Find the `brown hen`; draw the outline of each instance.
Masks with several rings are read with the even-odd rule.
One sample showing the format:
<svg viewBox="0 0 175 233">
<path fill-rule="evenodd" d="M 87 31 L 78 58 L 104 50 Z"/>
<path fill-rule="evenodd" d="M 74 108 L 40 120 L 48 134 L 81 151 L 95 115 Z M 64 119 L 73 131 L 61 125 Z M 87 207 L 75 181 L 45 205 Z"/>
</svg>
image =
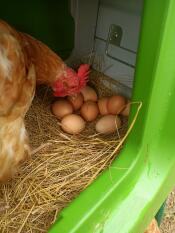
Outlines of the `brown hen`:
<svg viewBox="0 0 175 233">
<path fill-rule="evenodd" d="M 30 106 L 34 95 L 36 82 L 39 84 L 45 84 L 50 86 L 53 90 L 55 96 L 65 96 L 74 94 L 79 92 L 86 84 L 89 72 L 89 65 L 85 64 L 79 68 L 77 73 L 66 65 L 58 55 L 41 42 L 26 34 L 19 32 L 4 21 L 0 20 L 0 181 L 8 179 L 15 171 L 19 162 L 23 160 L 29 153 L 28 137 L 24 125 L 24 117 Z"/>
</svg>

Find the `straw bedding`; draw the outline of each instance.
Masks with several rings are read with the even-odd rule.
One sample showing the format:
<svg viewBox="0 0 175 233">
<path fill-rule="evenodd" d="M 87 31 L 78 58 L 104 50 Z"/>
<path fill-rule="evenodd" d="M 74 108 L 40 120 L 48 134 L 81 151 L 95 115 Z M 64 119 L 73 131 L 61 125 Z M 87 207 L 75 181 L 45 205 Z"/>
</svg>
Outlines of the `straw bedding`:
<svg viewBox="0 0 175 233">
<path fill-rule="evenodd" d="M 0 185 L 0 232 L 20 233 L 21 232 L 46 232 L 50 225 L 55 221 L 59 211 L 65 207 L 101 173 L 105 169 L 109 166 L 116 156 L 116 152 L 118 153 L 122 146 L 122 138 L 126 135 L 127 123 L 127 119 L 123 117 L 123 126 L 118 133 L 108 136 L 101 136 L 97 134 L 94 129 L 94 123 L 87 124 L 86 128 L 81 135 L 73 136 L 64 133 L 60 128 L 58 121 L 52 114 L 50 110 L 50 105 L 53 100 L 50 90 L 46 87 L 42 87 L 37 92 L 32 105 L 26 117 L 26 125 L 30 139 L 32 151 L 31 159 L 23 163 L 20 168 L 14 179 L 6 184 Z M 101 81 L 106 79 L 104 75 L 99 76 L 95 71 L 91 75 L 91 84 L 97 89 L 100 96 L 111 95 L 111 90 L 104 87 Z M 124 168 L 115 168 L 118 169 L 126 169 Z"/>
<path fill-rule="evenodd" d="M 175 187 L 172 192 L 170 194 L 167 200 L 165 210 L 163 219 L 161 223 L 160 230 L 161 228 L 161 233 L 174 233 L 175 231 Z"/>
</svg>

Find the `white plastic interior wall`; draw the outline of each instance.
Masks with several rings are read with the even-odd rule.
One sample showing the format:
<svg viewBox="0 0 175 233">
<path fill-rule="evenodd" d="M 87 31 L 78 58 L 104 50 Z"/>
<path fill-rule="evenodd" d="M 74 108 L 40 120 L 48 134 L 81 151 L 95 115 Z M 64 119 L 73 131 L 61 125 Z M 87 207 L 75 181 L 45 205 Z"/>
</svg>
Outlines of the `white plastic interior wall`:
<svg viewBox="0 0 175 233">
<path fill-rule="evenodd" d="M 110 26 L 113 24 L 117 25 L 121 27 L 123 32 L 121 42 L 121 48 L 111 44 L 110 43 L 108 49 L 111 56 L 122 60 L 135 66 L 139 35 L 141 15 L 142 10 L 143 0 L 87 0 L 71 0 L 71 14 L 74 19 L 75 23 L 75 44 L 74 49 L 69 59 L 68 58 L 68 63 L 71 63 L 75 58 L 85 56 L 88 54 L 92 54 L 92 50 L 99 57 L 103 58 L 102 67 L 102 71 L 107 75 L 118 81 L 126 87 L 125 93 L 130 96 L 133 83 L 134 71 L 134 67 L 129 66 L 118 61 L 106 55 L 106 43 L 108 36 Z M 133 51 L 133 52 L 128 51 L 123 48 Z M 97 69 L 99 67 L 93 67 Z"/>
</svg>

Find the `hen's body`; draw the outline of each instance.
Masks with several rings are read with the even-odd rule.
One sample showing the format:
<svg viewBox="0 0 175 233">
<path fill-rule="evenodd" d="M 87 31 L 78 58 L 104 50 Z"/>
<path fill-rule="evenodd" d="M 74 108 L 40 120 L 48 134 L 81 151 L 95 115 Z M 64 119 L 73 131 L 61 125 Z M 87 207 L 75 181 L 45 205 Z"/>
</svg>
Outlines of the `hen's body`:
<svg viewBox="0 0 175 233">
<path fill-rule="evenodd" d="M 34 95 L 35 89 L 35 84 L 36 80 L 34 67 L 30 61 L 26 62 L 26 58 L 23 50 L 19 42 L 16 37 L 11 31 L 8 27 L 4 27 L 4 25 L 0 25 L 0 181 L 6 180 L 14 173 L 19 162 L 25 158 L 29 153 L 28 137 L 25 129 L 24 122 L 24 117 L 30 106 Z"/>
</svg>

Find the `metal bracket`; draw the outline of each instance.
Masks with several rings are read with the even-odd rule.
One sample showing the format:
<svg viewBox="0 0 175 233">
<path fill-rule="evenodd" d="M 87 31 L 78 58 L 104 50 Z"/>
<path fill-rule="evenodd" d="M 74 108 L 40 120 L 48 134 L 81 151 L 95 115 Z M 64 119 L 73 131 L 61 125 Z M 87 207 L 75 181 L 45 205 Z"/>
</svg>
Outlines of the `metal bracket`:
<svg viewBox="0 0 175 233">
<path fill-rule="evenodd" d="M 114 24 L 110 25 L 110 26 L 108 34 L 109 43 L 116 46 L 120 47 L 122 37 L 123 33 L 122 28 L 120 26 Z"/>
<path fill-rule="evenodd" d="M 107 56 L 115 60 L 119 61 L 119 62 L 129 66 L 133 68 L 135 68 L 135 66 L 131 64 L 116 57 L 112 56 L 109 52 L 109 47 L 110 45 L 114 45 L 126 51 L 136 54 L 136 52 L 134 51 L 121 46 L 121 41 L 123 33 L 122 28 L 120 26 L 113 24 L 111 24 L 109 30 L 108 37 L 106 43 L 105 52 Z"/>
</svg>

